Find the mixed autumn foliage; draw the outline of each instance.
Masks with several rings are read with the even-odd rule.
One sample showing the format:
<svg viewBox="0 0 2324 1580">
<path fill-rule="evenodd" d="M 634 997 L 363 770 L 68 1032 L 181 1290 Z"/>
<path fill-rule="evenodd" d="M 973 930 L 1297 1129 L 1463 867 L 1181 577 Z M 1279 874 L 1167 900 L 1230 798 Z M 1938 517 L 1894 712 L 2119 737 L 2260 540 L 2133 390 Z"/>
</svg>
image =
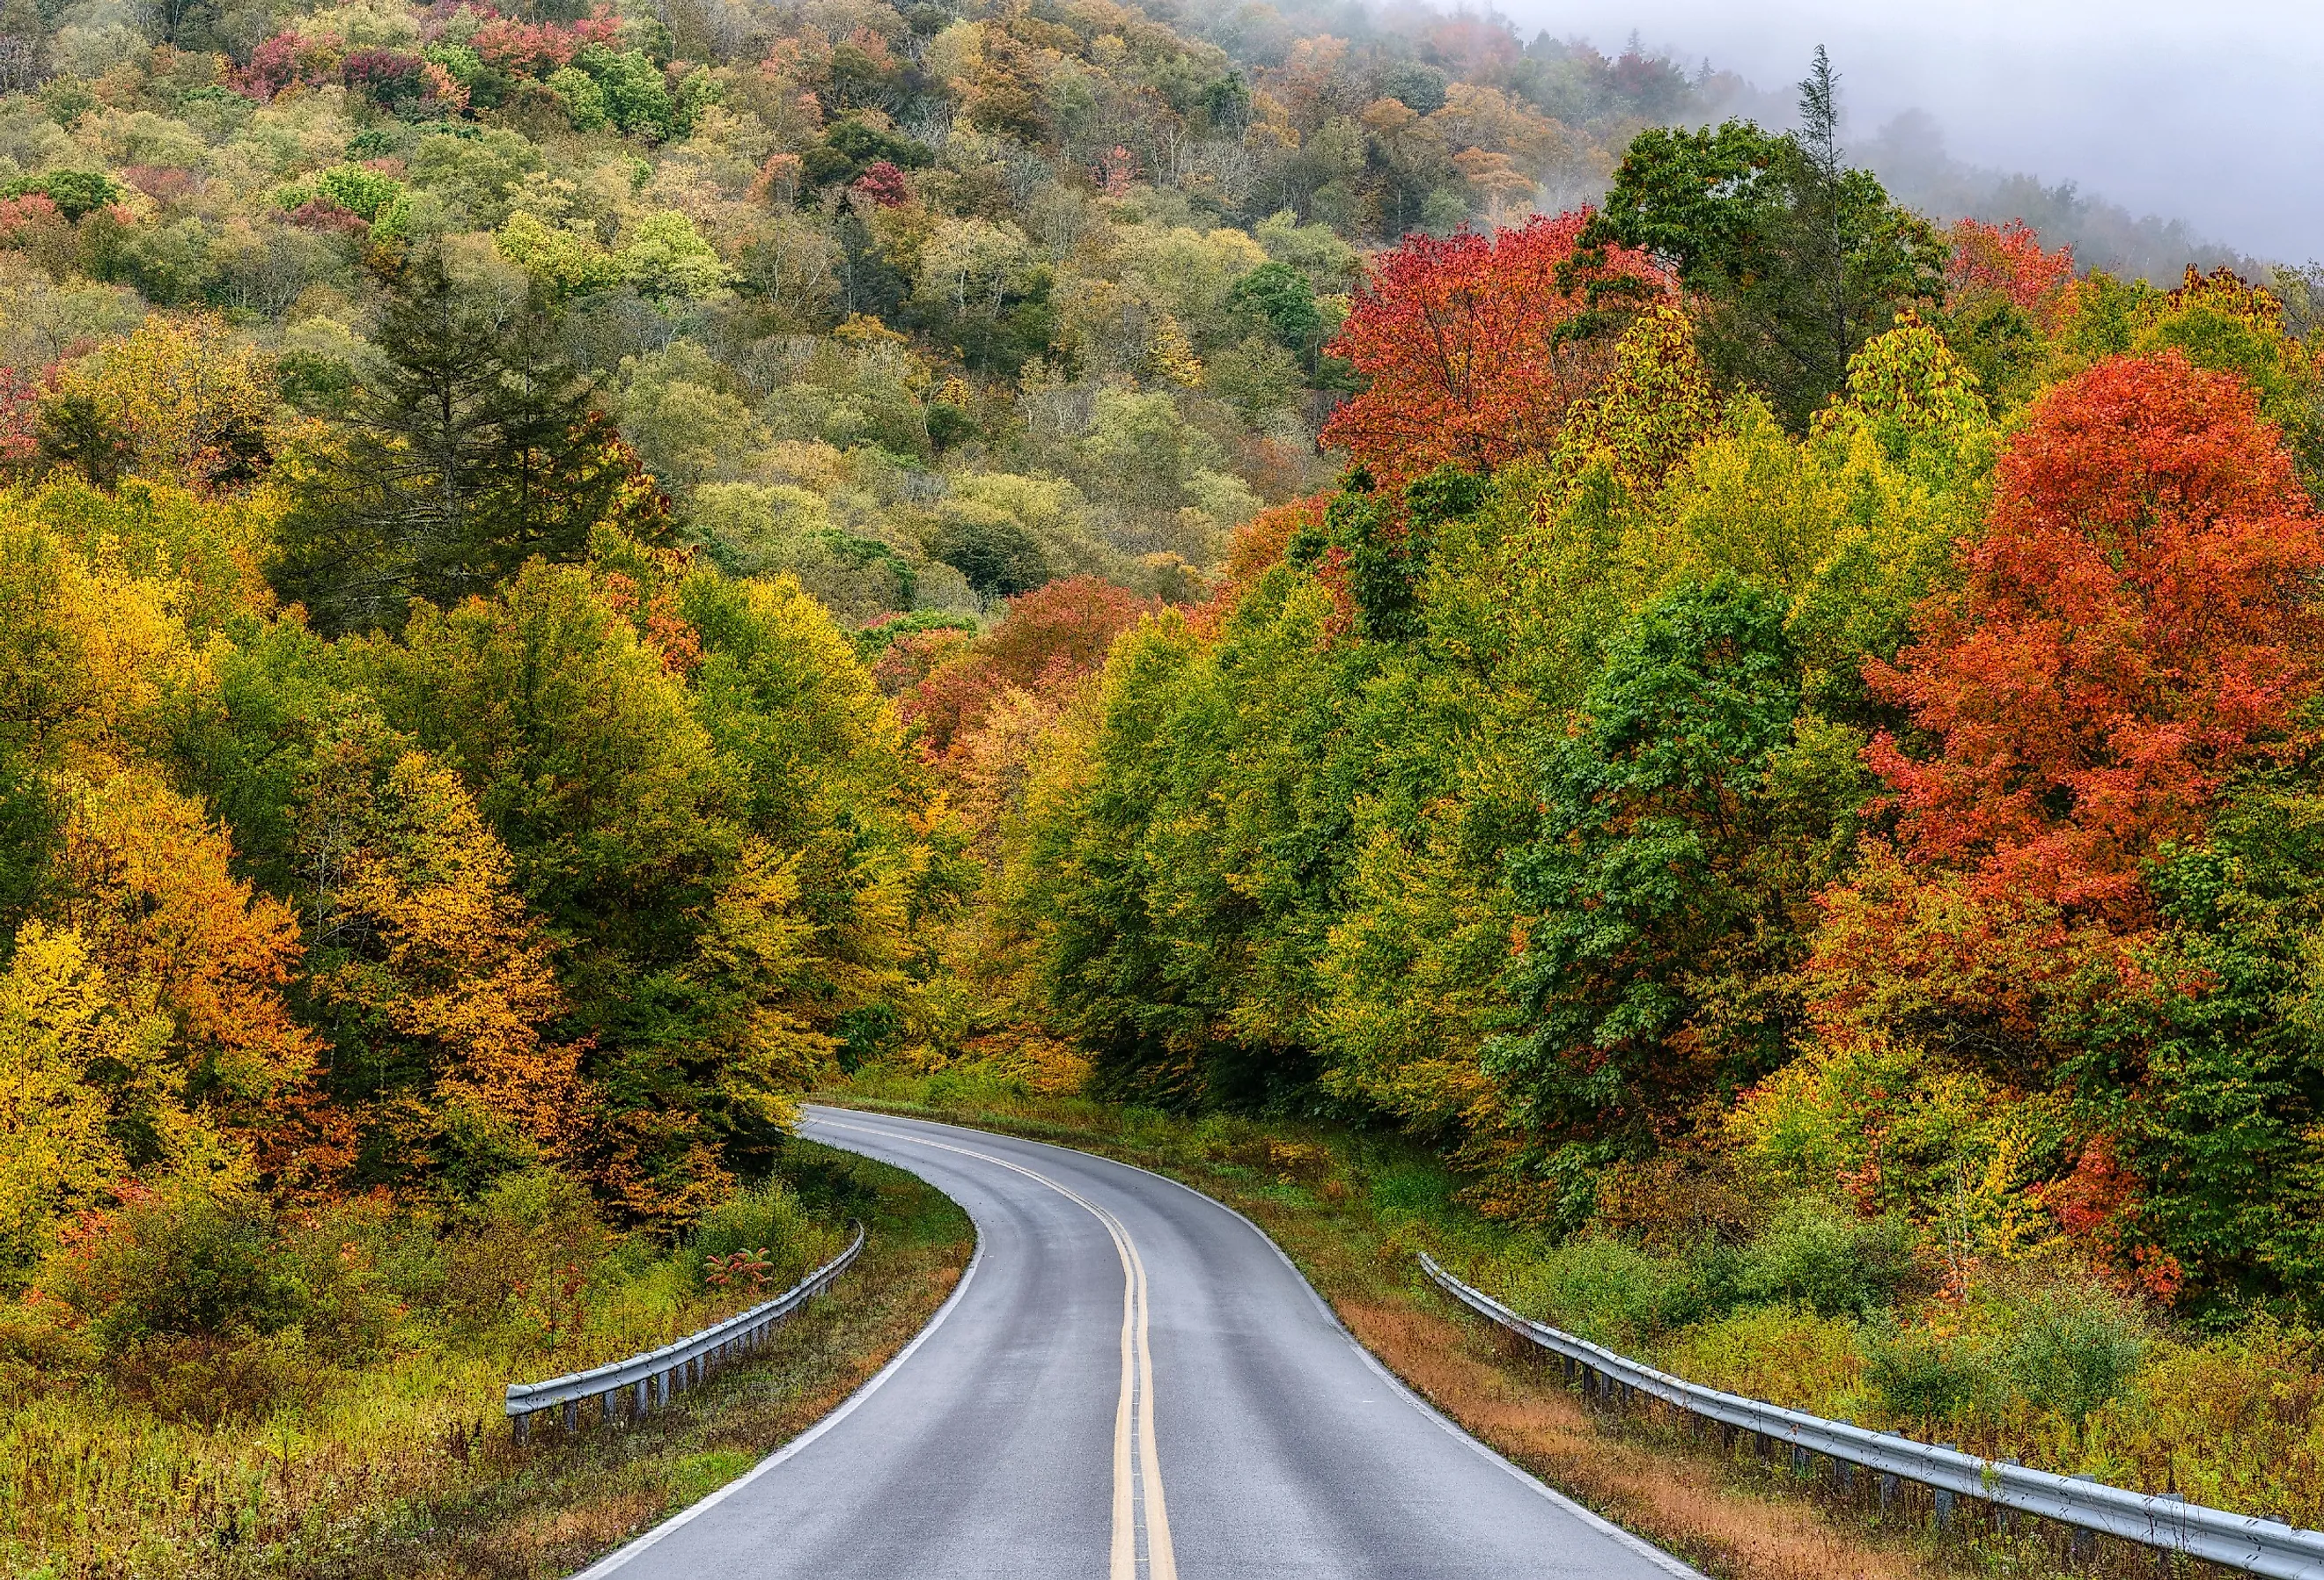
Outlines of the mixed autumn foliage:
<svg viewBox="0 0 2324 1580">
<path fill-rule="evenodd" d="M 683 1242 L 777 1164 L 800 1095 L 839 1071 L 1028 1060 L 1137 1101 L 1401 1128 L 1452 1160 L 1475 1206 L 1548 1237 L 1716 1256 L 1788 1233 L 1939 1252 L 1957 1309 L 1985 1270 L 2069 1262 L 2084 1283 L 2224 1325 L 2324 1317 L 2324 882 L 2319 740 L 2324 365 L 2276 293 L 2220 272 L 2169 291 L 2084 269 L 2024 225 L 1933 224 L 1842 160 L 1823 61 L 1791 134 L 1709 118 L 1718 83 L 1454 22 L 1406 37 L 1197 40 L 1104 4 L 971 16 L 872 5 L 776 16 L 340 7 L 280 28 L 197 7 L 134 50 L 24 16 L 60 68 L 0 109 L 0 1361 L 97 1381 L 168 1362 L 189 1415 L 244 1354 L 336 1343 L 344 1269 L 262 1276 L 346 1230 L 525 1270 L 473 1280 L 560 1344 L 603 1244 Z M 1603 202 L 1536 213 L 1569 185 Z"/>
<path fill-rule="evenodd" d="M 1942 292 L 1898 294 L 1805 422 L 1711 365 L 1692 318 L 1765 307 L 1707 302 L 1672 252 L 1641 262 L 1622 311 L 1587 306 L 1592 222 L 1577 217 L 1484 237 L 1413 241 L 1377 265 L 1337 346 L 1372 378 L 1327 430 L 1356 464 L 1342 491 L 1253 524 L 1254 550 L 1214 610 L 1145 623 L 1048 743 L 1004 846 L 994 958 L 1095 1052 L 1102 1082 L 1166 1099 L 1393 1114 L 1462 1158 L 1488 1209 L 1568 1230 L 1749 1234 L 1754 1202 L 1804 1191 L 1959 1231 L 1978 1256 L 2070 1249 L 2131 1287 L 2201 1309 L 2310 1310 L 2313 1101 L 2300 937 L 2318 685 L 2317 362 L 2251 287 L 2222 275 L 2166 293 L 2087 275 L 2015 229 L 1961 225 Z M 1471 385 L 1506 356 L 1522 374 Z"/>
</svg>

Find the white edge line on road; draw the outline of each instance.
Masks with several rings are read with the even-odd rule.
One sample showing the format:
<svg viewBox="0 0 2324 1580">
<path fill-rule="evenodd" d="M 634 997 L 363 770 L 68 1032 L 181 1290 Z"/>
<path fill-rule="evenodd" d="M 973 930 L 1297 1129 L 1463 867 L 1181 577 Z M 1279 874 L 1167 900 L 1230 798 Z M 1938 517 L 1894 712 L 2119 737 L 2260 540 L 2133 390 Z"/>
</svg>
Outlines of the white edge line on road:
<svg viewBox="0 0 2324 1580">
<path fill-rule="evenodd" d="M 928 1322 L 890 1362 L 838 1406 L 738 1477 L 573 1575 L 568 1580 L 599 1580 L 616 1572 L 656 1543 L 779 1466 L 846 1418 L 875 1393 L 944 1323 L 965 1293 L 982 1261 L 984 1247 L 982 1235 L 954 1290 Z"/>
<path fill-rule="evenodd" d="M 1643 1538 L 1615 1524 L 1554 1488 L 1482 1442 L 1404 1381 L 1364 1346 L 1273 1238 L 1247 1215 L 1170 1176 L 1103 1155 L 999 1132 L 872 1110 L 844 1110 L 831 1104 L 816 1104 L 844 1112 L 928 1125 L 973 1135 L 1014 1141 L 1112 1164 L 1169 1184 L 1241 1222 L 1280 1260 L 1319 1309 L 1368 1367 L 1402 1398 L 1441 1429 L 1589 1527 L 1681 1580 L 1708 1580 L 1701 1572 Z"/>
</svg>

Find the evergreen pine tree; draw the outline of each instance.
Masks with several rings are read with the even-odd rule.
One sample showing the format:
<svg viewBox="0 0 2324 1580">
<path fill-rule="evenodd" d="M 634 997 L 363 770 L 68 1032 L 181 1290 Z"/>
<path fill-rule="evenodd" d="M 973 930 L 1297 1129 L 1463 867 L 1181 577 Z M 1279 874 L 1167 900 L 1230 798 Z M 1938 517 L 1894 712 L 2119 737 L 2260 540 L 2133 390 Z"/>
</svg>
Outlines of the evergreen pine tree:
<svg viewBox="0 0 2324 1580">
<path fill-rule="evenodd" d="M 1672 268 L 1684 287 L 1702 298 L 1698 336 L 1707 363 L 1728 378 L 1762 392 L 1790 424 L 1801 429 L 1845 383 L 1848 358 L 1868 340 L 1890 328 L 1899 310 L 1941 293 L 1945 242 L 1926 221 L 1895 205 L 1873 173 L 1847 165 L 1839 140 L 1838 75 L 1820 45 L 1800 89 L 1801 129 L 1777 136 L 1742 120 L 1699 130 L 1649 128 L 1632 142 L 1600 215 L 1584 233 L 1577 261 L 1595 260 L 1609 243 L 1645 249 Z"/>
<path fill-rule="evenodd" d="M 591 529 L 637 501 L 635 458 L 589 403 L 592 383 L 557 350 L 551 318 L 538 301 L 514 301 L 455 282 L 439 254 L 429 250 L 408 261 L 392 279 L 379 339 L 387 366 L 360 390 L 327 444 L 294 471 L 296 491 L 271 577 L 281 596 L 304 602 L 314 624 L 325 633 L 399 626 L 412 598 L 444 605 L 488 591 L 531 558 L 569 562 L 586 558 Z"/>
</svg>

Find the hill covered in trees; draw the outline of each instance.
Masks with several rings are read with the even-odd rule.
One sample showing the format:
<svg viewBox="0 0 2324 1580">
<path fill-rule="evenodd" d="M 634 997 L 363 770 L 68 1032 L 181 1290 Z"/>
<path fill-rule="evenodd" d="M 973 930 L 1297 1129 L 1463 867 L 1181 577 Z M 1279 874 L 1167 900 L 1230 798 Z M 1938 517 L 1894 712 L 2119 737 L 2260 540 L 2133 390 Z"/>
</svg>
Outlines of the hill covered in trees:
<svg viewBox="0 0 2324 1580">
<path fill-rule="evenodd" d="M 2024 224 L 1934 223 L 1848 159 L 1821 58 L 1786 133 L 1719 115 L 1745 86 L 1462 15 L 1056 5 L 273 5 L 11 3 L 0 37 L 0 1356 L 99 1388 L 150 1346 L 198 1341 L 208 1365 L 287 1329 L 305 1296 L 253 1284 L 139 1304 L 138 1281 L 353 1212 L 446 1235 L 514 1189 L 669 1241 L 777 1160 L 797 1096 L 835 1068 L 1086 1059 L 1111 1095 L 1405 1128 L 1457 1160 L 1480 1206 L 1522 1224 L 1669 1245 L 1744 1236 L 1797 1197 L 2001 1262 L 2041 1250 L 2158 1306 L 2305 1320 L 2319 1299 L 2315 583 L 2324 388 L 2302 276 L 2189 275 L 2174 291 L 2087 267 Z"/>
<path fill-rule="evenodd" d="M 1674 1241 L 1747 1229 L 1757 1201 L 1808 1191 L 1957 1234 L 1965 1256 L 2066 1244 L 2159 1298 L 2215 1311 L 2313 1308 L 2304 945 L 2315 700 L 2320 366 L 2271 295 L 2222 272 L 2169 292 L 2075 271 L 2024 230 L 1962 225 L 1945 242 L 1818 142 L 1820 79 L 1809 81 L 1806 133 L 1772 140 L 1744 126 L 1638 136 L 1599 213 L 1406 245 L 1379 259 L 1336 348 L 1368 381 L 1324 430 L 1352 459 L 1341 487 L 1254 522 L 1230 587 L 1201 612 L 1145 622 L 1038 754 L 1003 848 L 995 953 L 1124 1091 L 1397 1115 L 1468 1160 L 1493 1209 L 1567 1230 L 1595 1224 Z"/>
</svg>

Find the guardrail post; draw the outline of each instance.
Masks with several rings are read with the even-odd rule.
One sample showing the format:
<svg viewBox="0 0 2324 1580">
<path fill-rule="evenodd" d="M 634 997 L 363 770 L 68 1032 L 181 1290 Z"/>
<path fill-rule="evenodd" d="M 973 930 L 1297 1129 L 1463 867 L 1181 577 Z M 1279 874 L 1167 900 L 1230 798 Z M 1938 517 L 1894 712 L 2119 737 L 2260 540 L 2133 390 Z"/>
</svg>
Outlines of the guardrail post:
<svg viewBox="0 0 2324 1580">
<path fill-rule="evenodd" d="M 2156 1573 L 2160 1580 L 2170 1580 L 2174 1569 L 2172 1562 L 2174 1548 L 2172 1544 L 2156 1548 Z M 2167 1492 L 2157 1495 L 2157 1502 L 2177 1502 L 2184 1504 L 2184 1493 Z M 2183 1526 L 2181 1536 L 2183 1540 Z"/>
<path fill-rule="evenodd" d="M 2098 1534 L 2083 1526 L 2069 1525 L 2068 1556 L 2074 1559 L 2087 1561 L 2096 1557 L 2098 1547 Z M 2095 1476 L 2081 1473 L 2075 1473 L 2069 1475 L 2070 1480 L 2096 1483 Z"/>
<path fill-rule="evenodd" d="M 512 1434 L 514 1443 L 519 1446 L 524 1446 L 529 1440 L 530 1412 L 520 1412 L 512 1418 Z"/>
<path fill-rule="evenodd" d="M 1880 1509 L 1884 1514 L 1890 1510 L 1897 1495 L 1899 1479 L 1894 1473 L 1884 1473 L 1879 1476 L 1878 1488 L 1878 1501 Z"/>
<path fill-rule="evenodd" d="M 1949 1529 L 1953 1513 L 1954 1495 L 1949 1489 L 1933 1488 L 1933 1520 L 1941 1530 Z M 1940 1449 L 1955 1450 L 1958 1446 L 1950 1441 L 1936 1445 Z"/>
<path fill-rule="evenodd" d="M 650 1413 L 650 1379 L 641 1379 L 634 1385 L 632 1406 L 633 1418 L 641 1421 Z"/>
</svg>

